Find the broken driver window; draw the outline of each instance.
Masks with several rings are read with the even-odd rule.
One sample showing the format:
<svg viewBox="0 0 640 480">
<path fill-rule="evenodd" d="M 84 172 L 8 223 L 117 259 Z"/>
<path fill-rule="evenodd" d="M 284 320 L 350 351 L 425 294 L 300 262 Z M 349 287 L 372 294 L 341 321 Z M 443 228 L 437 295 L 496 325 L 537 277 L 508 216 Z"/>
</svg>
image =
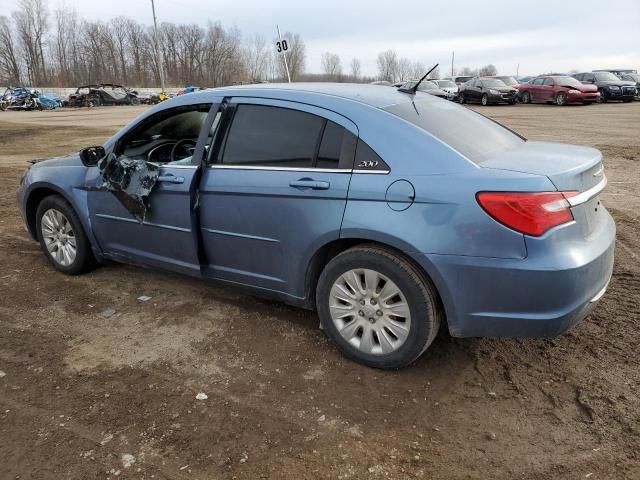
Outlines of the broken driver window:
<svg viewBox="0 0 640 480">
<path fill-rule="evenodd" d="M 149 196 L 158 179 L 160 166 L 198 165 L 199 161 L 192 162 L 192 158 L 200 131 L 210 109 L 210 103 L 176 108 L 162 111 L 144 120 L 121 138 L 116 146 L 113 153 L 102 160 L 99 165 L 104 187 L 113 193 L 127 210 L 142 223 L 150 207 Z"/>
</svg>

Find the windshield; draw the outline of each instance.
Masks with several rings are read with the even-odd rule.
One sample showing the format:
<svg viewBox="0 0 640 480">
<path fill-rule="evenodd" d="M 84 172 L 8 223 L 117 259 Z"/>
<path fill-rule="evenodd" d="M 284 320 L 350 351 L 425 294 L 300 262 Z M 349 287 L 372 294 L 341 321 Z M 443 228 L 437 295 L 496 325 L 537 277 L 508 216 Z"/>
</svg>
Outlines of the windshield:
<svg viewBox="0 0 640 480">
<path fill-rule="evenodd" d="M 571 87 L 578 88 L 582 86 L 582 83 L 576 79 L 572 77 L 554 77 L 555 82 L 560 86 L 567 87 Z"/>
<path fill-rule="evenodd" d="M 436 82 L 440 87 L 450 88 L 452 87 L 456 87 L 455 83 L 449 80 L 440 80 Z"/>
<path fill-rule="evenodd" d="M 500 153 L 517 148 L 524 143 L 524 139 L 497 123 L 471 110 L 449 102 L 435 102 L 431 100 L 416 101 L 398 104 L 385 108 L 385 110 L 419 127 L 448 145 L 473 162 L 479 164 Z"/>
<path fill-rule="evenodd" d="M 486 87 L 506 87 L 507 85 L 501 80 L 493 78 L 489 78 L 491 79 L 482 79 L 483 85 Z"/>
<path fill-rule="evenodd" d="M 518 84 L 514 77 L 508 76 L 504 76 L 506 77 L 496 77 L 501 80 L 505 83 L 505 84 L 509 86 L 516 85 Z"/>
<path fill-rule="evenodd" d="M 463 76 L 459 77 L 456 77 L 456 82 L 460 82 L 464 83 L 473 78 L 474 77 L 468 76 Z"/>
<path fill-rule="evenodd" d="M 595 72 L 592 74 L 596 77 L 596 81 L 619 81 L 619 79 L 617 76 L 610 72 Z"/>
</svg>

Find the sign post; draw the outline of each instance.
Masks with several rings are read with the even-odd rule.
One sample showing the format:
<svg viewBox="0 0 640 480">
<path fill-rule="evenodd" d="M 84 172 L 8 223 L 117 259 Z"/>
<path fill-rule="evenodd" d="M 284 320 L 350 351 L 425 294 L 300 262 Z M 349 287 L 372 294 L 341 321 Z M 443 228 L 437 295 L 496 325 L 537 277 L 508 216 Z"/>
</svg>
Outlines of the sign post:
<svg viewBox="0 0 640 480">
<path fill-rule="evenodd" d="M 280 29 L 278 24 L 277 26 L 278 39 L 276 42 L 276 52 L 282 54 L 284 59 L 285 68 L 287 76 L 288 82 L 291 83 L 291 79 L 286 54 L 289 49 L 289 45 L 287 39 L 283 39 L 281 35 Z"/>
</svg>

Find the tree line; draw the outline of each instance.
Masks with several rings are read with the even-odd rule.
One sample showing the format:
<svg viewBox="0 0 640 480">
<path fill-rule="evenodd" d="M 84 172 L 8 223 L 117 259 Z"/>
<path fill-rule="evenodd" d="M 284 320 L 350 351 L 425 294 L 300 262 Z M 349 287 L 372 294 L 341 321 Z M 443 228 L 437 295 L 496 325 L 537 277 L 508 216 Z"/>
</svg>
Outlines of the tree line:
<svg viewBox="0 0 640 480">
<path fill-rule="evenodd" d="M 153 27 L 123 16 L 106 21 L 92 21 L 80 18 L 75 10 L 64 6 L 50 11 L 46 0 L 20 0 L 17 10 L 6 16 L 0 16 L 0 84 L 63 87 L 95 83 L 117 83 L 139 87 L 159 87 L 161 72 L 155 49 Z M 213 87 L 239 83 L 286 81 L 286 72 L 282 56 L 274 51 L 273 40 L 259 35 L 245 36 L 236 28 L 226 28 L 219 22 L 209 22 L 206 26 L 161 22 L 158 27 L 158 47 L 167 86 L 195 85 Z M 367 82 L 375 80 L 402 81 L 421 77 L 430 66 L 400 56 L 392 49 L 377 55 L 377 77 L 363 76 L 361 61 L 354 57 L 344 69 L 339 55 L 326 51 L 321 58 L 321 73 L 306 73 L 306 46 L 300 35 L 287 32 L 288 45 L 287 60 L 292 81 L 336 81 Z M 474 74 L 488 75 L 498 73 L 493 65 L 488 65 L 479 70 L 465 68 L 459 71 L 459 75 Z M 436 69 L 429 78 L 440 78 L 440 71 Z"/>
</svg>

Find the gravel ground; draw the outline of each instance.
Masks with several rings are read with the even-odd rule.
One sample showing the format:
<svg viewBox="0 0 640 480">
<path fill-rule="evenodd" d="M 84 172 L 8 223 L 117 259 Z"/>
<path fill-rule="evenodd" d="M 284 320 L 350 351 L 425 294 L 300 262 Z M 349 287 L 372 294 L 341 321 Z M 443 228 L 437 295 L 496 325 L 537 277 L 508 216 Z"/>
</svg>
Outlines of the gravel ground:
<svg viewBox="0 0 640 480">
<path fill-rule="evenodd" d="M 145 108 L 139 107 L 0 113 L 0 432 L 0 479 L 103 479 L 107 478 L 164 479 L 358 479 L 363 478 L 488 479 L 640 479 L 640 374 L 638 348 L 640 341 L 640 103 L 567 107 L 518 105 L 477 109 L 530 138 L 596 146 L 603 151 L 610 184 L 602 199 L 616 219 L 618 234 L 615 270 L 608 292 L 589 317 L 566 335 L 550 340 L 453 339 L 443 332 L 416 365 L 394 372 L 372 370 L 343 359 L 319 329 L 315 314 L 184 277 L 121 265 L 108 265 L 82 277 L 67 277 L 53 271 L 24 230 L 15 205 L 15 190 L 27 159 L 44 157 L 99 143 Z M 153 297 L 147 302 L 136 300 L 141 294 Z"/>
</svg>

